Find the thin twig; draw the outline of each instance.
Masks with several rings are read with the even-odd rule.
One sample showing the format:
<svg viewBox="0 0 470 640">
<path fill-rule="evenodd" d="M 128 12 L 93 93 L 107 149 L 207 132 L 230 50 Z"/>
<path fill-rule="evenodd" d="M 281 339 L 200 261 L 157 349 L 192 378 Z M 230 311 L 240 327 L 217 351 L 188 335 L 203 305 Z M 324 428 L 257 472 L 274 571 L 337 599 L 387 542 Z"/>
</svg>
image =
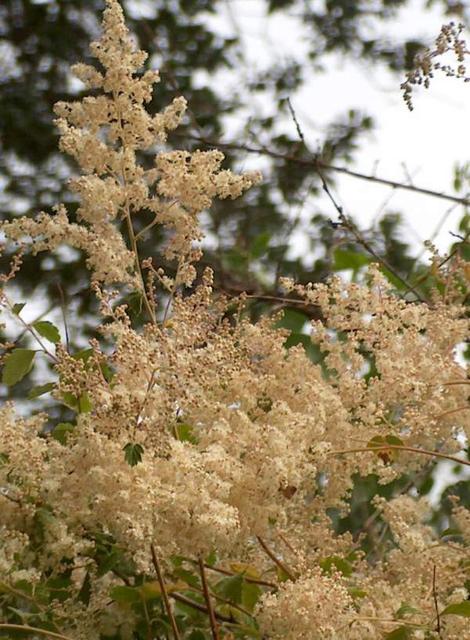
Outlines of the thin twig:
<svg viewBox="0 0 470 640">
<path fill-rule="evenodd" d="M 70 339 L 67 320 L 66 312 L 65 297 L 64 292 L 62 288 L 60 283 L 57 283 L 57 287 L 61 298 L 61 308 L 64 328 L 66 345 L 66 350 L 68 354 L 70 351 Z"/>
<path fill-rule="evenodd" d="M 50 352 L 41 339 L 37 334 L 32 325 L 28 323 L 21 317 L 20 313 L 15 313 L 13 310 L 13 305 L 3 291 L 2 296 L 6 303 L 10 311 L 18 320 L 24 328 L 25 332 L 29 332 L 40 346 L 42 350 L 46 355 L 50 357 L 53 362 L 58 363 L 58 358 L 54 354 Z"/>
<path fill-rule="evenodd" d="M 401 450 L 425 455 L 450 460 L 466 466 L 470 466 L 470 461 L 436 451 L 432 451 L 418 448 L 399 445 L 385 444 L 383 445 L 375 445 L 370 447 L 352 448 L 353 449 L 336 450 L 329 453 L 329 455 L 339 455 L 351 453 L 371 452 L 375 452 L 393 450 Z"/>
<path fill-rule="evenodd" d="M 432 589 L 434 605 L 436 613 L 436 631 L 440 639 L 441 637 L 441 624 L 439 611 L 437 598 L 436 579 L 436 566 L 434 563 L 433 566 Z"/>
<path fill-rule="evenodd" d="M 70 637 L 57 633 L 44 629 L 27 625 L 12 624 L 6 623 L 0 623 L 0 629 L 15 631 L 26 632 L 33 634 L 45 635 L 51 638 L 55 638 L 59 640 L 72 640 Z"/>
<path fill-rule="evenodd" d="M 335 201 L 332 197 L 327 185 L 324 181 L 323 186 L 333 203 L 336 205 L 338 213 L 343 225 L 343 227 L 350 231 L 358 243 L 380 263 L 398 280 L 406 287 L 406 292 L 410 291 L 414 293 L 417 299 L 421 302 L 426 302 L 413 285 L 412 285 L 403 277 L 400 274 L 387 260 L 378 254 L 370 244 L 365 239 L 354 224 L 352 222 L 344 213 L 341 207 L 338 208 Z"/>
<path fill-rule="evenodd" d="M 354 178 L 385 185 L 396 189 L 400 189 L 418 193 L 429 196 L 454 202 L 466 206 L 470 206 L 470 199 L 460 197 L 413 185 L 378 177 L 374 175 L 366 174 L 343 167 L 323 162 L 319 159 L 315 157 L 310 158 L 300 157 L 290 154 L 285 154 L 270 150 L 264 147 L 254 147 L 245 144 L 217 141 L 200 136 L 194 135 L 188 135 L 185 133 L 184 135 L 207 146 L 224 148 L 243 151 L 250 153 L 267 156 L 271 157 L 303 166 L 309 166 L 315 169 L 319 168 L 327 171 L 331 171 L 344 174 Z"/>
<path fill-rule="evenodd" d="M 452 414 L 457 413 L 461 411 L 466 411 L 470 410 L 470 406 L 461 406 L 450 410 L 448 410 L 434 417 L 437 420 Z"/>
<path fill-rule="evenodd" d="M 381 256 L 377 253 L 369 243 L 365 239 L 349 218 L 344 214 L 343 207 L 339 205 L 330 190 L 326 180 L 320 167 L 318 162 L 315 171 L 319 176 L 322 184 L 322 188 L 331 201 L 339 216 L 343 227 L 350 231 L 358 243 L 391 273 L 405 286 L 409 288 L 410 284 Z M 295 112 L 289 99 L 288 98 L 287 103 L 296 127 L 297 132 L 302 143 L 306 148 L 305 138 Z M 416 290 L 411 287 L 411 290 L 422 303 L 424 301 Z"/>
<path fill-rule="evenodd" d="M 204 596 L 206 603 L 209 616 L 210 623 L 212 634 L 213 640 L 219 640 L 218 627 L 216 617 L 214 613 L 214 609 L 210 597 L 209 590 L 206 576 L 205 571 L 203 558 L 199 556 L 199 562 L 198 562 L 200 571 L 203 590 Z"/>
<path fill-rule="evenodd" d="M 460 251 L 460 247 L 458 244 L 457 247 L 438 263 L 436 268 L 438 270 L 454 257 Z M 431 274 L 430 268 L 428 271 L 414 282 L 413 287 L 421 284 L 426 281 Z M 461 238 L 462 242 L 466 242 L 468 237 L 470 236 L 470 231 L 465 237 Z M 408 288 L 404 293 L 412 290 L 412 288 Z"/>
<path fill-rule="evenodd" d="M 230 570 L 215 566 L 212 566 L 205 563 L 204 566 L 205 569 L 224 575 L 231 576 L 243 575 L 243 579 L 247 582 L 259 585 L 268 587 L 272 589 L 278 590 L 278 586 L 276 584 L 249 576 L 244 573 L 238 573 Z M 198 562 L 194 560 L 190 559 L 185 560 L 194 564 L 198 564 Z"/>
<path fill-rule="evenodd" d="M 179 593 L 172 592 L 168 595 L 176 601 L 180 602 L 203 613 L 208 614 L 208 609 L 203 605 Z M 232 623 L 235 618 L 231 617 L 225 616 L 215 611 L 214 610 L 214 614 L 217 620 L 226 623 Z"/>
<path fill-rule="evenodd" d="M 254 617 L 252 612 L 249 611 L 243 607 L 228 599 L 222 597 L 212 592 L 212 597 L 218 601 L 231 607 L 239 611 L 245 615 L 252 618 Z M 197 593 L 204 594 L 203 590 L 197 587 L 189 586 L 188 584 L 187 590 L 196 592 Z"/>
<path fill-rule="evenodd" d="M 263 539 L 259 536 L 257 536 L 257 539 L 263 549 L 270 559 L 286 574 L 291 581 L 295 581 L 295 576 L 289 569 L 272 551 L 267 545 Z"/>
<path fill-rule="evenodd" d="M 152 543 L 150 547 L 151 549 L 152 561 L 157 574 L 158 581 L 160 586 L 164 603 L 173 632 L 175 640 L 180 640 L 180 636 L 176 622 L 171 605 L 169 601 L 168 595 L 162 574 L 158 560 L 155 548 Z"/>
</svg>

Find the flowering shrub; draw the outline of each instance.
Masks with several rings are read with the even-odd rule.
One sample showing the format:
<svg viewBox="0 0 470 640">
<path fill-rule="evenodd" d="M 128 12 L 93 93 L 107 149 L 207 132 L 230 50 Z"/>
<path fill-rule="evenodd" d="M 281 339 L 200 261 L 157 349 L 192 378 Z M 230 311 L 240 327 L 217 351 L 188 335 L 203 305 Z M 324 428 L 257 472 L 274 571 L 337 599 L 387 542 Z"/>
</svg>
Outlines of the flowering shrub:
<svg viewBox="0 0 470 640">
<path fill-rule="evenodd" d="M 152 116 L 146 111 L 158 73 L 137 74 L 147 56 L 132 43 L 117 0 L 107 0 L 101 39 L 91 46 L 99 68 L 78 64 L 73 71 L 94 93 L 77 103 L 55 105 L 61 150 L 75 158 L 83 173 L 69 185 L 81 200 L 74 223 L 63 205 L 34 219 L 20 218 L 0 225 L 9 252 L 15 246 L 1 299 L 4 310 L 20 322 L 33 342 L 4 344 L 3 384 L 14 385 L 28 374 L 36 358 L 50 360 L 57 377 L 32 389 L 32 397 L 48 392 L 73 415 L 69 422 L 53 423 L 45 412 L 21 417 L 10 403 L 2 408 L 0 422 L 0 633 L 67 639 L 187 638 L 192 640 L 242 638 L 303 639 L 464 638 L 468 623 L 470 516 L 456 500 L 452 515 L 456 530 L 451 543 L 439 537 L 428 520 L 432 508 L 417 491 L 420 477 L 439 457 L 470 465 L 463 454 L 469 427 L 468 378 L 456 350 L 469 334 L 463 305 L 468 289 L 468 266 L 458 257 L 434 262 L 436 289 L 430 302 L 411 302 L 397 296 L 377 265 L 370 265 L 365 284 L 346 283 L 335 277 L 326 284 L 304 287 L 286 279 L 282 286 L 318 308 L 322 319 L 311 323 L 311 342 L 322 356 L 315 364 L 302 345 L 286 348 L 287 331 L 279 327 L 279 317 L 249 321 L 245 296 L 229 301 L 212 289 L 212 271 L 197 272 L 202 234 L 197 217 L 216 198 L 236 198 L 262 178 L 256 173 L 237 175 L 223 169 L 221 152 L 158 151 L 153 169 L 139 165 L 139 150 L 160 147 L 184 116 L 185 100 L 177 97 L 162 113 Z M 64 243 L 86 252 L 92 288 L 99 301 L 102 322 L 88 348 L 73 354 L 55 326 L 45 319 L 28 325 L 21 317 L 22 304 L 12 301 L 8 285 L 21 265 L 21 253 L 53 250 Z M 344 526 L 351 508 L 351 496 L 361 477 L 378 483 L 373 515 L 357 533 Z M 141 259 L 138 241 L 156 225 L 164 227 L 168 239 L 162 256 Z M 138 297 L 148 320 L 142 328 L 134 324 L 122 299 L 131 293 Z M 143 232 L 135 233 L 136 216 L 153 216 Z M 388 501 L 379 492 L 385 486 L 395 487 Z"/>
</svg>

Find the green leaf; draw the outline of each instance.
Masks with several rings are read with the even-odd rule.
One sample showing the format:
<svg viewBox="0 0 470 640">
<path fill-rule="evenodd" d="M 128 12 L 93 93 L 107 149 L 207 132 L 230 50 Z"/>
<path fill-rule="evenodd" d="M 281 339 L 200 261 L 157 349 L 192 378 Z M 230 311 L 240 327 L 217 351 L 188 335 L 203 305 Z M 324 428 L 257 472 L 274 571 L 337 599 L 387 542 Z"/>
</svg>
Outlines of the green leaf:
<svg viewBox="0 0 470 640">
<path fill-rule="evenodd" d="M 341 249 L 336 249 L 334 252 L 334 263 L 333 267 L 335 271 L 346 270 L 351 270 L 356 271 L 367 265 L 372 261 L 370 257 L 356 251 Z"/>
<path fill-rule="evenodd" d="M 8 455 L 2 452 L 0 452 L 0 467 L 5 464 L 9 461 L 9 459 Z"/>
<path fill-rule="evenodd" d="M 262 594 L 262 590 L 257 584 L 249 582 L 245 580 L 243 584 L 242 591 L 242 603 L 244 607 L 253 612 L 253 610 Z"/>
<path fill-rule="evenodd" d="M 384 437 L 379 435 L 380 436 L 374 436 L 367 444 L 367 448 L 375 448 L 382 447 L 382 449 L 377 449 L 376 454 L 384 463 L 388 463 L 392 462 L 398 458 L 400 451 L 395 449 L 387 449 L 386 445 L 388 444 L 396 446 L 403 446 L 403 441 L 395 435 L 388 435 Z"/>
<path fill-rule="evenodd" d="M 26 303 L 15 303 L 13 306 L 12 310 L 15 315 L 19 315 L 23 308 L 25 307 Z"/>
<path fill-rule="evenodd" d="M 409 605 L 405 603 L 402 603 L 398 610 L 396 611 L 395 616 L 400 619 L 405 617 L 407 615 L 412 615 L 416 613 L 419 613 L 419 610 L 414 607 Z"/>
<path fill-rule="evenodd" d="M 302 344 L 308 357 L 313 363 L 317 363 L 321 361 L 322 355 L 320 350 L 318 346 L 312 343 L 311 337 L 305 334 L 301 333 L 292 332 L 289 336 L 284 343 L 284 347 L 288 349 L 293 346 L 297 346 L 298 344 Z"/>
<path fill-rule="evenodd" d="M 56 384 L 52 382 L 36 386 L 31 389 L 28 394 L 28 399 L 33 399 L 50 392 L 50 391 L 54 389 L 55 385 Z"/>
<path fill-rule="evenodd" d="M 348 588 L 348 592 L 350 596 L 354 599 L 359 599 L 363 598 L 367 596 L 367 591 L 364 590 L 354 586 Z"/>
<path fill-rule="evenodd" d="M 87 392 L 85 390 L 78 399 L 73 393 L 67 392 L 62 392 L 62 400 L 64 404 L 70 408 L 78 413 L 89 413 L 92 409 L 92 405 Z"/>
<path fill-rule="evenodd" d="M 411 637 L 411 629 L 406 626 L 401 626 L 390 632 L 384 636 L 384 640 L 409 640 Z"/>
<path fill-rule="evenodd" d="M 470 601 L 466 600 L 459 603 L 449 605 L 442 611 L 440 615 L 456 615 L 464 617 L 470 617 Z"/>
<path fill-rule="evenodd" d="M 285 582 L 291 579 L 289 576 L 281 567 L 277 566 L 276 568 L 276 572 L 277 578 L 279 582 Z"/>
<path fill-rule="evenodd" d="M 61 422 L 54 427 L 51 432 L 52 437 L 65 446 L 68 434 L 74 430 L 74 425 L 70 423 L 66 422 Z"/>
<path fill-rule="evenodd" d="M 276 327 L 285 328 L 292 332 L 298 333 L 302 333 L 303 328 L 309 319 L 307 315 L 295 309 L 288 308 L 284 311 L 283 316 L 276 325 Z"/>
<path fill-rule="evenodd" d="M 212 550 L 205 559 L 206 564 L 210 566 L 214 566 L 216 563 L 218 559 L 217 553 L 215 549 L 212 549 Z"/>
<path fill-rule="evenodd" d="M 188 637 L 188 640 L 207 640 L 208 636 L 203 632 L 200 630 L 193 630 Z"/>
<path fill-rule="evenodd" d="M 178 440 L 184 442 L 188 442 L 192 444 L 197 444 L 198 440 L 196 436 L 194 435 L 193 430 L 193 426 L 189 424 L 185 423 L 176 423 L 175 428 L 176 435 Z"/>
<path fill-rule="evenodd" d="M 91 593 L 91 580 L 89 571 L 87 571 L 81 587 L 77 597 L 78 600 L 88 606 L 90 601 Z"/>
<path fill-rule="evenodd" d="M 86 364 L 93 353 L 93 349 L 89 348 L 85 348 L 76 352 L 72 357 L 77 360 L 81 360 Z"/>
<path fill-rule="evenodd" d="M 440 535 L 441 538 L 451 536 L 461 536 L 462 534 L 460 530 L 456 528 L 446 528 Z"/>
<path fill-rule="evenodd" d="M 329 556 L 323 559 L 319 562 L 320 567 L 327 573 L 330 574 L 334 572 L 335 570 L 347 577 L 351 576 L 353 571 L 351 565 L 348 561 L 343 558 L 339 556 L 333 555 L 334 556 Z"/>
<path fill-rule="evenodd" d="M 110 596 L 115 602 L 126 604 L 133 604 L 141 602 L 141 596 L 138 587 L 121 586 L 117 586 L 111 589 Z"/>
<path fill-rule="evenodd" d="M 2 376 L 2 382 L 8 386 L 12 386 L 24 378 L 28 374 L 32 367 L 36 351 L 28 349 L 19 348 L 14 350 L 6 356 Z"/>
<path fill-rule="evenodd" d="M 244 580 L 242 575 L 236 575 L 230 577 L 224 578 L 217 583 L 216 588 L 217 592 L 225 598 L 237 604 L 242 604 L 242 591 Z"/>
<path fill-rule="evenodd" d="M 43 337 L 49 341 L 55 344 L 60 343 L 60 335 L 59 331 L 55 325 L 49 321 L 37 321 L 32 325 L 35 330 Z"/>
<path fill-rule="evenodd" d="M 144 453 L 144 449 L 141 444 L 133 443 L 128 443 L 122 448 L 125 453 L 125 460 L 130 466 L 134 466 L 141 462 L 143 453 Z"/>
<path fill-rule="evenodd" d="M 266 253 L 272 235 L 268 232 L 263 232 L 255 237 L 253 241 L 250 246 L 250 253 L 253 258 L 259 258 Z"/>
<path fill-rule="evenodd" d="M 92 408 L 92 404 L 87 392 L 88 391 L 84 391 L 81 395 L 78 400 L 78 405 L 79 413 L 87 413 L 91 412 Z"/>
</svg>

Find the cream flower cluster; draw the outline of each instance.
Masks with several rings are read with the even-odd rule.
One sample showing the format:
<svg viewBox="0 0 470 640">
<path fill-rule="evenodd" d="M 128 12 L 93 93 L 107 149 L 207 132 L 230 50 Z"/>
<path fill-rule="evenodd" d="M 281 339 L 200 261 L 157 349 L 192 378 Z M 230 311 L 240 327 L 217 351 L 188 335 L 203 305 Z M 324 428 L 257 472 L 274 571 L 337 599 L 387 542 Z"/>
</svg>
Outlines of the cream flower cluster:
<svg viewBox="0 0 470 640">
<path fill-rule="evenodd" d="M 158 150 L 183 117 L 186 102 L 178 97 L 163 113 L 152 116 L 146 111 L 158 73 L 137 74 L 146 56 L 134 47 L 117 0 L 107 0 L 102 38 L 91 47 L 101 66 L 75 65 L 75 74 L 91 89 L 101 89 L 103 94 L 56 107 L 62 150 L 75 158 L 83 171 L 70 185 L 80 200 L 76 223 L 71 223 L 63 206 L 34 220 L 22 218 L 0 225 L 8 243 L 30 244 L 33 252 L 53 250 L 64 242 L 85 252 L 103 319 L 87 359 L 69 354 L 63 345 L 56 345 L 54 398 L 61 402 L 75 398 L 78 409 L 64 439 L 54 439 L 44 414 L 20 419 L 10 404 L 0 411 L 0 599 L 22 580 L 38 586 L 69 571 L 72 587 L 68 598 L 48 605 L 62 631 L 75 640 L 117 633 L 130 638 L 137 623 L 134 610 L 124 613 L 109 597 L 115 587 L 137 587 L 111 563 L 104 572 L 97 559 L 110 539 L 134 574 L 146 579 L 153 571 L 151 544 L 166 562 L 174 555 L 191 560 L 215 552 L 220 563 L 245 562 L 268 580 L 254 615 L 263 637 L 282 640 L 379 639 L 405 621 L 414 639 L 434 637 L 436 599 L 440 610 L 465 598 L 469 513 L 456 503 L 453 514 L 465 535 L 451 546 L 438 539 L 428 523 L 430 505 L 406 492 L 388 502 L 376 497 L 376 512 L 358 536 L 334 533 L 333 516 L 347 516 L 356 479 L 374 474 L 382 484 L 424 472 L 435 454 L 457 456 L 469 434 L 468 377 L 455 352 L 469 334 L 461 302 L 462 279 L 469 270 L 456 261 L 442 270 L 446 293 L 428 305 L 398 299 L 376 266 L 370 267 L 367 284 L 346 283 L 335 277 L 326 284 L 301 286 L 285 279 L 284 286 L 320 308 L 323 320 L 311 324 L 311 340 L 323 353 L 323 363 L 314 365 L 301 345 L 285 349 L 286 333 L 270 318 L 250 322 L 243 297 L 234 305 L 213 291 L 212 273 L 208 268 L 194 286 L 201 234 L 198 216 L 216 198 L 236 198 L 260 179 L 255 173 L 238 176 L 221 168 L 222 153 Z M 174 277 L 140 256 L 136 217 L 153 215 L 149 228 L 158 224 L 172 233 L 161 257 L 175 262 Z M 135 328 L 121 298 L 122 288 L 137 290 L 144 299 L 150 321 L 142 328 Z M 442 621 L 446 640 L 463 636 L 461 620 L 455 616 Z M 146 170 L 138 163 L 138 150 L 156 149 L 155 167 Z M 368 535 L 375 545 L 372 557 L 365 557 L 359 542 Z M 87 607 L 80 598 L 87 575 L 92 581 Z M 372 450 L 373 443 L 399 444 L 397 449 Z M 131 463 L 124 453 L 129 446 L 139 453 Z M 439 582 L 439 592 L 433 594 L 433 566 Z"/>
</svg>

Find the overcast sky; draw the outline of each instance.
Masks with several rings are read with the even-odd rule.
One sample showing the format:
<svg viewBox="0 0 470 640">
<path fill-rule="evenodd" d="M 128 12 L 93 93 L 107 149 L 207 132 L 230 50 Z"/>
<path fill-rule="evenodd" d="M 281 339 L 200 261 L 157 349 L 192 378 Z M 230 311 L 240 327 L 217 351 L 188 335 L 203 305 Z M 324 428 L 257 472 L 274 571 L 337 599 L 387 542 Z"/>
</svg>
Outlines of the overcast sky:
<svg viewBox="0 0 470 640">
<path fill-rule="evenodd" d="M 451 78 L 435 77 L 429 89 L 416 90 L 413 113 L 406 108 L 399 86 L 404 77 L 390 73 L 384 66 L 374 66 L 353 60 L 331 56 L 327 73 L 319 74 L 306 61 L 304 87 L 291 98 L 310 149 L 314 149 L 321 138 L 321 127 L 351 107 L 366 112 L 374 117 L 376 128 L 372 134 L 362 136 L 361 147 L 351 168 L 358 171 L 401 182 L 412 180 L 414 185 L 454 194 L 452 185 L 455 164 L 467 162 L 468 126 L 468 106 L 470 102 L 470 85 Z M 244 50 L 244 67 L 219 74 L 216 80 L 219 90 L 238 91 L 244 80 L 256 70 L 260 70 L 289 55 L 299 58 L 307 48 L 306 41 L 307 35 L 294 10 L 266 15 L 266 0 L 228 0 L 217 4 L 217 14 L 207 17 L 220 34 L 241 36 Z M 451 208 L 453 203 L 417 194 L 395 190 L 349 177 L 337 175 L 336 195 L 347 213 L 351 214 L 366 228 L 385 207 L 404 213 L 408 239 L 418 247 L 442 225 L 435 241 L 443 251 L 453 240 L 448 231 L 457 231 L 457 224 L 462 215 L 462 206 Z M 439 5 L 423 10 L 424 0 L 414 0 L 395 20 L 379 27 L 381 31 L 399 39 L 423 37 L 431 46 L 443 23 L 450 20 L 441 13 Z M 247 115 L 252 108 L 259 112 L 263 110 L 263 99 L 247 95 Z M 336 217 L 330 203 L 325 200 L 322 210 Z M 247 159 L 251 169 L 263 160 L 255 157 Z M 294 128 L 293 122 L 285 121 L 283 126 Z M 309 206 L 308 200 L 304 207 L 307 219 Z M 202 74 L 201 83 L 209 80 Z M 230 139 L 229 124 L 226 139 Z"/>
</svg>

